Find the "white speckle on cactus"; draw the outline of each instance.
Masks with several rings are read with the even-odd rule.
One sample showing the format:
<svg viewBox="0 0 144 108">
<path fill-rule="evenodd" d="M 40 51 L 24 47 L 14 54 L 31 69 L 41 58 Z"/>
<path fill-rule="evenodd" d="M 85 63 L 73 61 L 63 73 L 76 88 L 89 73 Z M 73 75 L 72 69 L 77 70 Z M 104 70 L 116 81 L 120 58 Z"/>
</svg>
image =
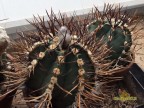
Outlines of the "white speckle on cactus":
<svg viewBox="0 0 144 108">
<path fill-rule="evenodd" d="M 87 29 L 89 27 L 89 23 L 86 27 Z"/>
<path fill-rule="evenodd" d="M 115 18 L 113 18 L 112 17 L 111 22 L 115 22 Z"/>
<path fill-rule="evenodd" d="M 55 88 L 54 87 L 54 85 L 50 83 L 49 85 L 48 83 L 48 88 L 51 89 Z"/>
<path fill-rule="evenodd" d="M 31 63 L 32 66 L 36 66 L 36 65 L 38 62 L 35 58 Z"/>
<path fill-rule="evenodd" d="M 10 62 L 5 63 L 8 65 L 9 65 L 12 63 Z"/>
<path fill-rule="evenodd" d="M 128 42 L 126 41 L 125 40 L 124 45 L 127 45 Z"/>
<path fill-rule="evenodd" d="M 50 41 L 49 38 L 51 36 L 47 35 L 46 36 L 45 35 L 42 43 L 48 43 Z"/>
<path fill-rule="evenodd" d="M 51 91 L 48 87 L 46 90 L 46 94 L 47 93 L 51 94 L 52 90 Z"/>
<path fill-rule="evenodd" d="M 50 34 L 53 38 L 53 34 L 51 33 Z M 49 37 L 49 36 L 48 35 L 48 37 Z"/>
<path fill-rule="evenodd" d="M 84 49 L 87 50 L 87 46 L 85 44 Z"/>
<path fill-rule="evenodd" d="M 111 21 L 112 27 L 114 27 L 115 23 L 115 18 L 112 18 Z"/>
<path fill-rule="evenodd" d="M 79 67 L 80 67 L 84 65 L 84 61 L 81 59 L 77 59 L 77 63 Z"/>
<path fill-rule="evenodd" d="M 129 23 L 131 20 L 131 18 L 128 18 Z"/>
<path fill-rule="evenodd" d="M 73 39 L 78 39 L 77 35 L 73 35 Z"/>
<path fill-rule="evenodd" d="M 127 15 L 120 15 L 121 17 L 125 17 Z"/>
<path fill-rule="evenodd" d="M 121 20 L 119 18 L 117 22 L 120 22 Z"/>
<path fill-rule="evenodd" d="M 96 20 L 95 20 L 91 22 L 85 27 L 87 28 L 94 23 L 98 21 Z"/>
<path fill-rule="evenodd" d="M 60 73 L 60 69 L 58 68 L 54 68 L 53 71 L 54 74 L 59 75 Z"/>
<path fill-rule="evenodd" d="M 80 69 L 78 70 L 79 76 L 83 76 L 85 74 L 85 70 L 84 69 Z"/>
<path fill-rule="evenodd" d="M 57 77 L 53 77 L 55 76 L 51 77 L 51 81 L 49 81 L 53 84 L 57 83 Z"/>
<path fill-rule="evenodd" d="M 25 52 L 26 55 L 29 55 L 29 52 Z"/>
<path fill-rule="evenodd" d="M 57 37 L 54 37 L 53 41 L 54 43 L 58 43 L 59 41 L 59 37 L 55 36 Z"/>
<path fill-rule="evenodd" d="M 28 68 L 28 69 L 31 73 L 33 67 L 31 66 L 33 65 L 29 65 Z"/>
<path fill-rule="evenodd" d="M 96 20 L 95 20 L 91 22 L 90 22 L 89 26 L 90 25 L 94 23 L 98 21 Z M 98 20 L 100 20 L 99 17 Z"/>
<path fill-rule="evenodd" d="M 71 44 L 72 44 L 76 43 L 78 39 L 77 35 L 72 35 L 71 38 Z"/>
<path fill-rule="evenodd" d="M 124 21 L 121 21 L 118 26 L 121 26 L 123 22 Z"/>
<path fill-rule="evenodd" d="M 99 16 L 98 21 L 102 21 L 102 20 Z M 96 21 L 95 20 L 95 22 L 96 22 Z"/>
<path fill-rule="evenodd" d="M 42 43 L 40 42 L 35 42 L 33 46 L 27 50 L 31 51 L 36 47 Z"/>
<path fill-rule="evenodd" d="M 31 47 L 34 48 L 39 45 L 43 43 L 40 42 L 35 42 L 33 46 Z"/>
<path fill-rule="evenodd" d="M 84 47 L 84 44 L 80 43 L 78 44 L 82 47 Z"/>
<path fill-rule="evenodd" d="M 11 70 L 12 68 L 11 64 L 10 66 L 9 64 L 7 67 L 8 70 Z"/>
<path fill-rule="evenodd" d="M 91 56 L 91 60 L 94 62 L 95 61 L 95 57 Z"/>
<path fill-rule="evenodd" d="M 113 40 L 112 39 L 112 36 L 108 36 L 109 41 Z"/>
<path fill-rule="evenodd" d="M 75 55 L 80 51 L 76 48 L 72 48 L 72 53 Z"/>
<path fill-rule="evenodd" d="M 116 24 L 119 24 L 121 21 L 119 18 L 116 22 Z"/>
<path fill-rule="evenodd" d="M 87 50 L 88 55 L 91 56 L 92 54 L 93 53 L 89 50 Z"/>
<path fill-rule="evenodd" d="M 126 51 L 124 50 L 123 49 L 122 54 L 126 54 Z"/>
<path fill-rule="evenodd" d="M 59 56 L 57 57 L 58 59 L 59 64 L 60 63 L 64 63 L 64 56 Z"/>
<path fill-rule="evenodd" d="M 34 49 L 31 47 L 29 47 L 28 50 L 30 52 Z"/>
<path fill-rule="evenodd" d="M 58 46 L 54 43 L 52 44 L 48 47 L 52 50 L 56 48 Z"/>
<path fill-rule="evenodd" d="M 45 55 L 45 53 L 44 52 L 40 52 L 39 54 L 39 58 L 42 59 Z"/>
<path fill-rule="evenodd" d="M 124 27 L 128 27 L 128 26 L 125 22 Z"/>
<path fill-rule="evenodd" d="M 123 26 L 119 26 L 122 28 L 120 29 L 124 29 L 124 27 Z"/>
</svg>

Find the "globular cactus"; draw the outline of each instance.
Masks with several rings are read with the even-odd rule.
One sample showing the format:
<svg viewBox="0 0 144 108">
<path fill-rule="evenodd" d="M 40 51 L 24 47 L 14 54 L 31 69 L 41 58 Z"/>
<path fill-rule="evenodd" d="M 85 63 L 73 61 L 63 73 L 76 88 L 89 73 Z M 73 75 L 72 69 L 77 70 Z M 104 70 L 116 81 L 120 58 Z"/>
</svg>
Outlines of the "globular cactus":
<svg viewBox="0 0 144 108">
<path fill-rule="evenodd" d="M 47 100 L 48 102 L 52 98 L 54 101 L 53 107 L 59 108 L 63 107 L 67 107 L 71 105 L 75 100 L 75 96 L 79 94 L 77 93 L 85 90 L 85 80 L 91 83 L 94 79 L 95 74 L 94 73 L 95 71 L 89 56 L 87 52 L 81 46 L 77 45 L 71 45 L 68 49 L 64 49 L 60 50 L 59 47 L 55 49 L 59 37 L 55 37 L 51 42 L 50 40 L 50 45 L 46 47 L 41 45 L 36 47 L 29 55 L 30 59 L 32 59 L 31 64 L 29 67 L 30 69 L 34 69 L 30 76 L 30 77 L 26 83 L 26 87 L 31 91 L 37 91 L 33 93 L 39 95 L 40 95 L 46 91 L 49 93 L 47 93 L 49 100 Z M 57 85 L 63 88 L 66 93 L 64 91 L 63 93 L 61 89 L 54 87 Z M 67 95 L 69 96 L 64 96 Z"/>
<path fill-rule="evenodd" d="M 108 6 L 105 6 L 103 13 L 101 13 L 96 9 L 97 16 L 96 16 L 95 20 L 90 23 L 87 27 L 87 28 L 90 33 L 94 33 L 96 37 L 96 40 L 102 40 L 104 44 L 106 44 L 109 49 L 111 49 L 111 52 L 107 58 L 107 59 L 112 60 L 119 60 L 117 59 L 125 57 L 129 50 L 132 44 L 132 35 L 128 27 L 128 26 L 132 21 L 132 16 L 130 19 L 126 12 L 122 13 L 119 7 L 117 7 L 113 9 L 111 5 L 106 5 Z"/>
<path fill-rule="evenodd" d="M 82 36 L 74 35 L 79 33 L 80 30 L 76 31 L 74 23 L 76 20 L 68 19 L 66 18 L 58 20 L 57 17 L 53 16 L 55 18 L 49 17 L 50 21 L 48 23 L 50 28 L 45 26 L 43 21 L 36 23 L 30 23 L 39 31 L 33 33 L 21 35 L 25 45 L 26 46 L 20 45 L 28 57 L 28 67 L 27 67 L 29 75 L 26 80 L 25 85 L 24 94 L 26 102 L 28 102 L 29 107 L 37 106 L 40 107 L 44 106 L 48 107 L 59 108 L 76 107 L 80 107 L 84 106 L 85 107 L 88 105 L 92 106 L 91 102 L 92 103 L 102 102 L 104 98 L 103 99 L 103 95 L 100 96 L 94 93 L 95 91 L 95 80 L 96 73 L 95 75 L 96 68 L 93 61 L 97 59 L 92 57 L 92 53 L 97 55 L 96 50 L 98 49 L 91 48 L 91 45 L 95 45 L 95 42 L 87 44 L 88 40 Z M 60 25 L 55 25 L 56 21 Z M 102 52 L 98 53 L 104 56 Z M 98 47 L 100 46 L 95 46 Z"/>
</svg>

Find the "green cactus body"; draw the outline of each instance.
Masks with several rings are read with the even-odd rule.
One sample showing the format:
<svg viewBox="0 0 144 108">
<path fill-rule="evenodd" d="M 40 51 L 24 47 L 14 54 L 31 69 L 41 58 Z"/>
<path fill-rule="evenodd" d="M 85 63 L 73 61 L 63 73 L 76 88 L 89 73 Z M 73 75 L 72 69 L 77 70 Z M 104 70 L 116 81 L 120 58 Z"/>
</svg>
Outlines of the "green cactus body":
<svg viewBox="0 0 144 108">
<path fill-rule="evenodd" d="M 89 32 L 94 31 L 97 29 L 99 30 L 96 33 L 96 39 L 99 40 L 102 38 L 103 38 L 103 42 L 106 43 L 107 43 L 108 49 L 109 47 L 112 51 L 107 59 L 114 60 L 119 58 L 120 57 L 124 56 L 123 51 L 126 52 L 128 52 L 132 43 L 131 34 L 128 28 L 125 25 L 127 24 L 120 25 L 119 23 L 115 24 L 112 24 L 113 23 L 111 20 L 111 25 L 109 22 L 101 22 L 101 27 L 98 27 L 96 22 L 99 22 L 99 20 L 89 24 L 88 26 L 88 30 Z"/>
<path fill-rule="evenodd" d="M 48 46 L 46 46 L 42 43 L 36 46 L 33 49 L 29 54 L 29 61 L 30 59 L 31 63 L 29 66 L 30 71 L 32 71 L 29 79 L 27 80 L 26 84 L 27 90 L 28 88 L 31 92 L 30 94 L 34 96 L 39 96 L 45 93 L 47 89 L 51 91 L 53 107 L 60 108 L 65 108 L 71 105 L 76 101 L 76 97 L 78 93 L 82 90 L 86 90 L 90 91 L 90 89 L 85 89 L 84 85 L 83 85 L 85 81 L 92 82 L 94 82 L 95 70 L 91 60 L 86 50 L 83 49 L 80 45 L 76 44 L 71 45 L 69 48 L 64 49 L 60 50 L 59 47 L 56 47 L 57 43 L 53 42 L 55 41 L 50 41 Z M 52 78 L 58 79 L 57 80 L 57 82 L 52 82 Z M 65 92 L 61 89 L 57 87 L 56 88 L 56 84 L 65 90 Z M 44 55 L 40 59 L 40 54 Z M 90 85 L 94 87 L 94 84 L 90 84 Z M 67 93 L 70 92 L 69 94 Z"/>
</svg>

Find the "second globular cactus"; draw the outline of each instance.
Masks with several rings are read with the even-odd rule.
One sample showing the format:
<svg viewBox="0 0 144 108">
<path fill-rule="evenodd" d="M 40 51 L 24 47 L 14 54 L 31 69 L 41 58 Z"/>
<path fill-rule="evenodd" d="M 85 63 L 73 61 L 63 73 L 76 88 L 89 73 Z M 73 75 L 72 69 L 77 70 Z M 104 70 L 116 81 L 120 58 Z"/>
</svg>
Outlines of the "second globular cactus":
<svg viewBox="0 0 144 108">
<path fill-rule="evenodd" d="M 103 10 L 105 11 L 103 13 L 99 13 L 97 9 L 96 12 L 98 13 L 94 21 L 91 22 L 87 27 L 87 28 L 90 33 L 94 33 L 96 37 L 96 40 L 103 40 L 103 43 L 106 44 L 109 49 L 111 49 L 111 52 L 107 58 L 107 59 L 111 60 L 115 60 L 121 57 L 125 57 L 127 52 L 129 52 L 129 50 L 132 44 L 132 35 L 128 27 L 128 25 L 131 21 L 132 19 L 127 16 L 128 15 L 123 14 L 122 15 L 118 9 L 119 8 L 115 8 L 115 9 L 110 11 L 108 8 L 111 8 L 108 6 L 106 6 L 107 10 Z"/>
</svg>

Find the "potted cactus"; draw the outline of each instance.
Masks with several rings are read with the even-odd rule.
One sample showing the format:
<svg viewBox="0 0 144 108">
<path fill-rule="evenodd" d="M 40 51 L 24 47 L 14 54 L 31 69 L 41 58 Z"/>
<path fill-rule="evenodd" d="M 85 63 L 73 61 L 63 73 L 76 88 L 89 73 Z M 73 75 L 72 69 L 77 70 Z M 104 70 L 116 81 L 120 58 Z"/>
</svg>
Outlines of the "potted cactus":
<svg viewBox="0 0 144 108">
<path fill-rule="evenodd" d="M 116 7 L 112 9 L 112 5 L 105 5 L 103 12 L 101 14 L 97 8 L 95 8 L 95 13 L 96 17 L 92 19 L 95 19 L 87 25 L 87 28 L 90 34 L 95 35 L 96 40 L 98 41 L 102 41 L 107 47 L 107 48 L 111 50 L 109 54 L 105 59 L 110 61 L 113 62 L 111 66 L 108 68 L 114 68 L 118 66 L 126 66 L 130 68 L 132 65 L 134 61 L 134 58 L 133 51 L 130 50 L 132 43 L 132 30 L 129 29 L 129 27 L 132 23 L 133 25 L 134 17 L 135 16 L 129 17 L 127 11 L 126 11 L 122 13 L 121 11 L 121 7 L 119 6 Z M 124 70 L 116 71 L 118 72 L 114 73 L 113 74 L 119 75 L 127 71 L 126 67 Z M 109 73 L 112 74 L 112 73 L 111 72 Z M 102 74 L 101 72 L 100 74 Z"/>
<path fill-rule="evenodd" d="M 29 107 L 35 107 L 33 106 L 42 107 L 53 107 L 57 108 L 76 107 L 80 107 L 89 105 L 93 106 L 93 102 L 97 103 L 103 101 L 103 96 L 98 95 L 94 93 L 95 81 L 95 67 L 91 59 L 92 54 L 90 50 L 86 47 L 84 47 L 86 43 L 80 43 L 82 37 L 72 34 L 71 30 L 74 29 L 74 24 L 75 20 L 70 19 L 64 18 L 63 17 L 61 21 L 53 15 L 48 23 L 50 27 L 48 32 L 48 28 L 44 25 L 45 31 L 38 31 L 38 33 L 28 34 L 22 37 L 24 39 L 28 39 L 29 43 L 27 41 L 27 49 L 28 59 L 28 70 L 30 74 L 25 83 L 24 95 Z M 42 28 L 37 26 L 42 26 L 41 22 L 39 23 L 32 23 L 38 30 Z M 59 24 L 59 28 L 56 33 L 56 26 L 54 25 L 57 21 Z"/>
<path fill-rule="evenodd" d="M 52 108 L 74 108 L 78 107 L 91 108 L 97 107 L 108 106 L 111 104 L 112 100 L 110 100 L 110 104 L 107 100 L 112 98 L 113 92 L 117 81 L 122 80 L 123 77 L 121 73 L 125 72 L 130 67 L 133 62 L 132 52 L 129 50 L 132 44 L 131 33 L 126 24 L 132 23 L 133 19 L 128 17 L 126 13 L 121 13 L 120 11 L 121 7 L 117 7 L 113 10 L 112 5 L 106 5 L 104 9 L 104 14 L 100 13 L 96 7 L 95 11 L 89 15 L 83 18 L 80 18 L 76 16 L 73 16 L 69 18 L 65 15 L 59 14 L 60 18 L 57 18 L 55 14 L 51 10 L 51 15 L 47 14 L 50 21 L 45 21 L 44 17 L 37 16 L 39 17 L 37 19 L 35 16 L 33 22 L 28 21 L 34 26 L 36 30 L 28 33 L 20 33 L 21 41 L 14 43 L 13 46 L 18 55 L 19 59 L 24 63 L 27 64 L 26 68 L 27 70 L 20 73 L 23 75 L 21 83 L 25 82 L 25 86 L 23 92 L 25 101 L 30 108 L 32 107 L 41 108 L 45 107 Z M 110 86 L 112 89 L 108 90 L 107 88 Z"/>
</svg>

